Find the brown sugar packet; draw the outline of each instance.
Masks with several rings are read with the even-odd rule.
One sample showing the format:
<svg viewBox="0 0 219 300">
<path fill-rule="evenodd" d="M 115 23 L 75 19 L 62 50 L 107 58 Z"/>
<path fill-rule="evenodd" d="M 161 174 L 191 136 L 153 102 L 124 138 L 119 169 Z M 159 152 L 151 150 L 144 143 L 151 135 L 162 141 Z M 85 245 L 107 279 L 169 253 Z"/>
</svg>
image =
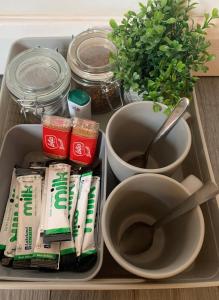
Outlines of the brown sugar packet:
<svg viewBox="0 0 219 300">
<path fill-rule="evenodd" d="M 69 151 L 69 147 L 71 131 L 71 119 L 61 117 L 57 116 L 44 115 L 43 118 L 42 122 L 43 126 L 43 152 L 49 157 L 51 157 L 57 159 L 65 159 L 68 157 Z"/>
<path fill-rule="evenodd" d="M 89 165 L 93 163 L 95 156 L 98 137 L 99 131 L 99 124 L 94 121 L 81 119 L 79 118 L 74 118 L 73 123 L 70 146 L 70 160 L 81 165 Z"/>
</svg>

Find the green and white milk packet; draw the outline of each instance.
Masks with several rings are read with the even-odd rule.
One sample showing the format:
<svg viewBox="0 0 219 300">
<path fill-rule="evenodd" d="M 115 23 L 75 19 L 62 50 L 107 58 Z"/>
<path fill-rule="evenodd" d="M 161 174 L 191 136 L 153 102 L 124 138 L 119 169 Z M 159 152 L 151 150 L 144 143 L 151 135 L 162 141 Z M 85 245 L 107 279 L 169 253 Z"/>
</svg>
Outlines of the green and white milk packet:
<svg viewBox="0 0 219 300">
<path fill-rule="evenodd" d="M 71 231 L 69 223 L 68 214 L 69 189 L 70 171 L 71 166 L 62 162 L 57 164 L 52 164 L 49 166 L 47 187 L 46 208 L 45 213 L 44 232 L 43 236 L 45 245 L 51 242 L 63 241 L 71 241 Z"/>
<path fill-rule="evenodd" d="M 71 232 L 71 240 L 69 241 L 63 241 L 61 242 L 60 259 L 60 268 L 63 269 L 73 269 L 75 263 L 76 253 L 75 243 L 73 239 L 73 222 L 76 208 L 79 190 L 80 179 L 80 175 L 74 174 L 70 176 L 69 193 L 69 217 L 68 215 Z"/>
<path fill-rule="evenodd" d="M 33 253 L 34 248 L 38 229 L 40 220 L 41 210 L 41 195 L 42 175 L 25 175 L 23 176 L 18 176 L 17 179 L 19 189 L 18 220 L 17 242 L 16 247 L 13 265 L 13 267 L 18 268 L 29 267 Z"/>
</svg>

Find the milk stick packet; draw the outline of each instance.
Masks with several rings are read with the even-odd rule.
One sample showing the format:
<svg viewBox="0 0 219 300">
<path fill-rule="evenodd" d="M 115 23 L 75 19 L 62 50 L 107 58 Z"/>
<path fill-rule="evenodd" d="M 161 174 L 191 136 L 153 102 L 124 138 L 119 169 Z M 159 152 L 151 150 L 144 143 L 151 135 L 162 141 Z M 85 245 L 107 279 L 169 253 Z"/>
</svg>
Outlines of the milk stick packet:
<svg viewBox="0 0 219 300">
<path fill-rule="evenodd" d="M 41 175 L 43 177 L 45 173 L 45 168 L 23 168 L 17 167 L 15 172 L 16 176 L 17 177 L 29 175 Z"/>
<path fill-rule="evenodd" d="M 48 177 L 47 192 L 46 207 L 46 211 L 44 227 L 44 243 L 47 244 L 51 242 L 62 241 L 66 241 L 71 240 L 71 231 L 68 216 L 69 187 L 70 171 L 70 165 L 62 163 L 57 164 L 53 164 L 49 166 Z"/>
<path fill-rule="evenodd" d="M 21 268 L 29 266 L 35 244 L 37 234 L 37 230 L 39 226 L 41 210 L 41 195 L 42 175 L 26 175 L 17 177 L 19 188 L 19 196 L 18 219 L 17 244 L 14 258 L 13 267 L 17 268 Z"/>
<path fill-rule="evenodd" d="M 13 260 L 15 253 L 17 241 L 18 220 L 18 209 L 19 189 L 19 185 L 16 179 L 15 190 L 15 196 L 13 204 L 13 209 L 11 225 L 10 229 L 10 233 L 6 246 L 4 253 L 4 256 L 2 260 L 2 265 L 6 266 L 10 266 Z"/>
<path fill-rule="evenodd" d="M 10 236 L 11 232 L 11 225 L 13 216 L 14 206 L 15 197 L 16 181 L 15 170 L 13 170 L 10 188 L 9 195 L 5 210 L 2 224 L 0 234 L 0 250 L 2 254 L 3 254 Z"/>
<path fill-rule="evenodd" d="M 31 267 L 45 268 L 49 269 L 58 270 L 59 268 L 60 245 L 60 242 L 53 242 L 49 244 L 44 244 L 43 239 L 44 238 L 40 235 L 41 231 L 41 227 L 39 226 L 37 234 L 36 244 L 35 245 L 33 254 L 31 260 Z"/>
<path fill-rule="evenodd" d="M 46 169 L 46 163 L 48 162 L 44 161 L 41 161 L 43 162 L 30 162 L 29 164 L 29 168 L 34 169 L 44 169 L 42 170 Z"/>
<path fill-rule="evenodd" d="M 43 181 L 42 182 L 42 196 L 41 207 L 41 211 L 40 228 L 40 235 L 43 236 L 44 231 L 44 227 L 46 212 L 47 197 L 47 193 L 48 179 L 49 170 L 47 167 L 45 170 L 45 176 Z"/>
<path fill-rule="evenodd" d="M 61 242 L 61 246 L 60 255 L 61 255 L 60 260 L 60 268 L 71 269 L 75 261 L 76 253 L 75 244 L 73 238 L 73 220 L 76 207 L 77 203 L 78 193 L 79 191 L 80 175 L 70 175 L 69 195 L 69 215 L 68 215 L 71 232 L 71 240 L 69 241 L 65 241 Z"/>
<path fill-rule="evenodd" d="M 57 270 L 59 269 L 59 260 L 60 248 L 60 244 L 59 242 L 55 242 L 48 244 L 44 244 L 43 239 L 44 225 L 46 213 L 46 202 L 47 192 L 48 178 L 49 170 L 50 169 L 46 168 L 44 181 L 42 183 L 42 194 L 41 213 L 40 224 L 38 229 L 36 242 L 33 254 L 31 261 L 31 266 L 34 267 L 45 268 Z"/>
<path fill-rule="evenodd" d="M 88 256 L 94 254 L 96 254 L 97 250 L 96 251 L 95 238 L 94 231 L 96 215 L 98 200 L 99 196 L 100 182 L 100 177 L 96 176 L 95 175 L 92 179 L 90 191 L 88 195 L 88 201 L 86 219 L 85 223 L 86 223 L 84 231 L 84 236 L 82 248 L 82 252 L 81 256 Z"/>
<path fill-rule="evenodd" d="M 12 217 L 11 230 L 10 236 L 7 243 L 6 248 L 4 252 L 4 256 L 5 256 L 2 260 L 2 264 L 5 265 L 10 265 L 15 255 L 16 246 L 17 242 L 18 222 L 18 213 L 19 201 L 20 185 L 18 181 L 19 180 L 16 180 L 15 197 L 13 215 Z M 28 174 L 31 175 L 38 175 L 40 171 L 36 170 L 26 169 L 20 168 L 16 168 L 15 173 L 16 173 L 16 177 L 19 176 L 24 175 L 24 176 Z"/>
<path fill-rule="evenodd" d="M 73 237 L 75 242 L 76 252 L 76 256 L 80 256 L 81 253 L 83 240 L 84 236 L 84 232 L 86 217 L 87 206 L 88 200 L 88 194 L 90 190 L 91 183 L 92 177 L 92 172 L 88 172 L 81 175 L 79 190 L 79 194 L 78 199 L 76 211 L 74 217 Z"/>
</svg>

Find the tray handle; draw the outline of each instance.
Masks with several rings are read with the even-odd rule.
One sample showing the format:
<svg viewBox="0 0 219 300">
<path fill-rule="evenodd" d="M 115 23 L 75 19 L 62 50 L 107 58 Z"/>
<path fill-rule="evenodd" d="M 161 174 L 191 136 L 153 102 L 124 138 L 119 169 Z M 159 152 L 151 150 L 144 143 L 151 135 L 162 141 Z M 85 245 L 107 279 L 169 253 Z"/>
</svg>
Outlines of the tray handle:
<svg viewBox="0 0 219 300">
<path fill-rule="evenodd" d="M 203 186 L 203 182 L 198 178 L 194 175 L 190 175 L 184 179 L 181 183 L 186 189 L 190 195 L 194 193 L 198 190 Z"/>
</svg>

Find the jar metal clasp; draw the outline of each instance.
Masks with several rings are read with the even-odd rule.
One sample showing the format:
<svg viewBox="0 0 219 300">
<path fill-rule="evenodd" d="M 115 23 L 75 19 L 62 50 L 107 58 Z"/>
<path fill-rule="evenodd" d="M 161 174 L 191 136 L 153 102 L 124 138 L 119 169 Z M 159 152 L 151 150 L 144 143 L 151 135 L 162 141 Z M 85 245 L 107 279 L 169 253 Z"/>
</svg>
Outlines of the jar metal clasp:
<svg viewBox="0 0 219 300">
<path fill-rule="evenodd" d="M 34 116 L 41 116 L 42 119 L 42 117 L 44 112 L 44 108 L 40 107 L 38 103 L 37 98 L 34 100 L 29 100 L 24 98 L 22 99 L 18 99 L 17 101 L 19 104 L 21 108 L 20 111 L 20 113 L 24 115 L 25 119 L 27 118 L 27 114 L 28 112 L 32 112 Z M 39 111 L 39 107 L 40 109 L 40 114 Z"/>
<path fill-rule="evenodd" d="M 123 106 L 122 96 L 120 83 L 117 81 L 109 81 L 101 84 L 101 91 L 106 95 L 106 99 L 109 106 L 111 110 L 111 111 L 115 111 L 119 109 Z M 120 104 L 117 106 L 115 107 L 114 108 L 110 99 L 109 92 L 112 89 L 118 89 L 119 95 Z"/>
</svg>

